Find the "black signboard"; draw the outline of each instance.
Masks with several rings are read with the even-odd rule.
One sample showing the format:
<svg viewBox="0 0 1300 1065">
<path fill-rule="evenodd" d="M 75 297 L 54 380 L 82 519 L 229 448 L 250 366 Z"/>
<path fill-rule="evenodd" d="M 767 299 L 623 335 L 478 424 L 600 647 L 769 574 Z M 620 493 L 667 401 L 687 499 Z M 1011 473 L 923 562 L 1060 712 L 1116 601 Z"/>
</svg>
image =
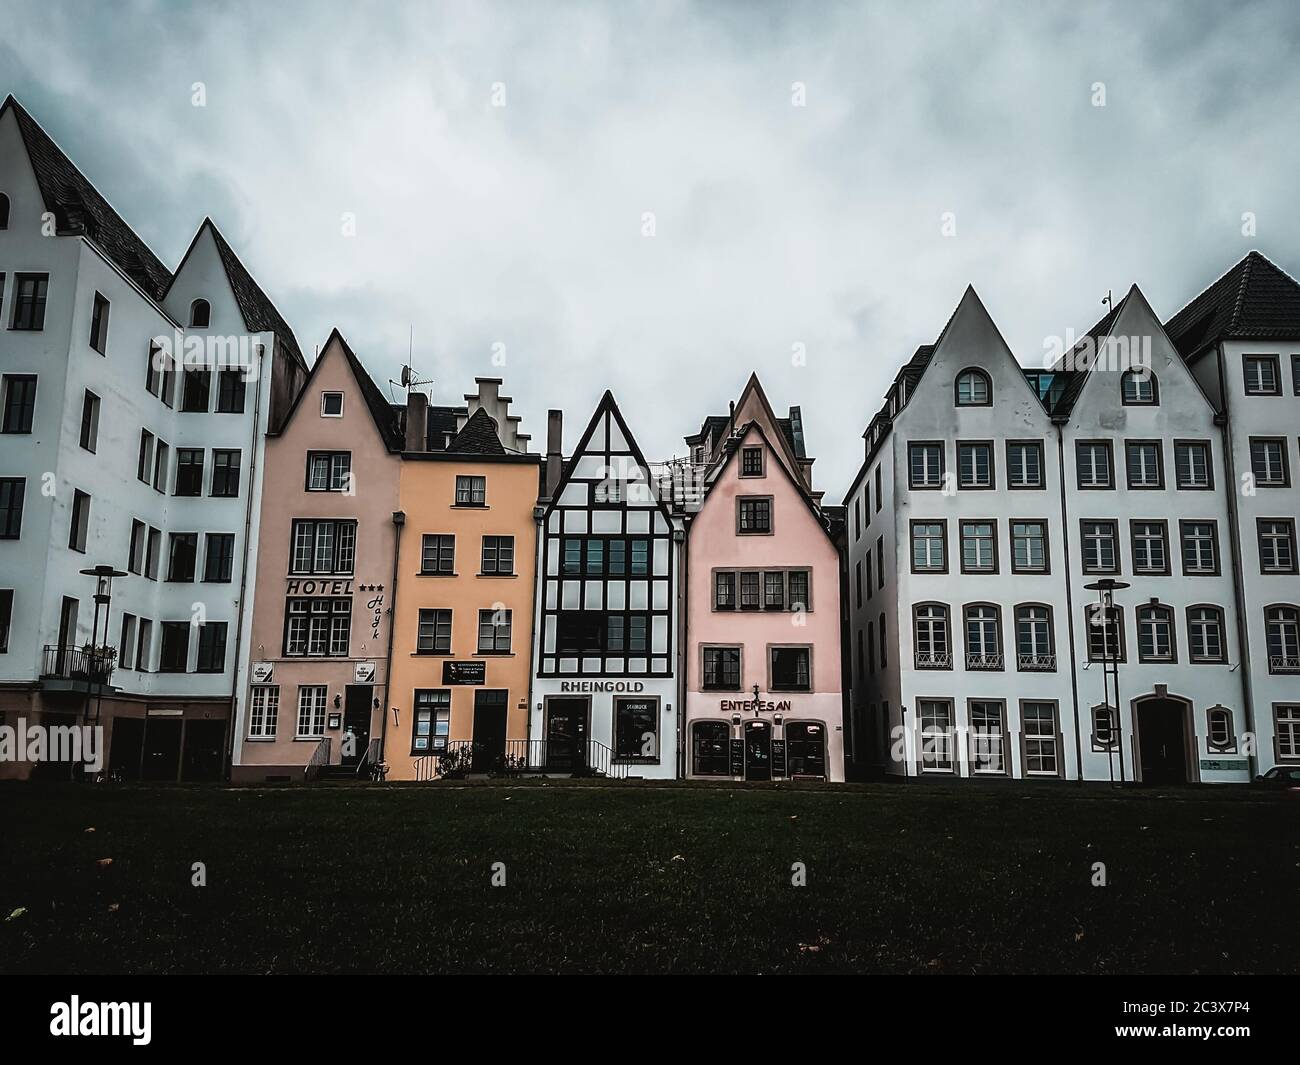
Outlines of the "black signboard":
<svg viewBox="0 0 1300 1065">
<path fill-rule="evenodd" d="M 443 683 L 449 685 L 480 685 L 485 684 L 486 676 L 486 663 L 482 661 L 446 661 L 443 665 Z"/>
<path fill-rule="evenodd" d="M 730 742 L 730 772 L 733 777 L 743 777 L 745 770 L 745 748 L 743 739 L 733 738 Z"/>
<path fill-rule="evenodd" d="M 772 739 L 771 744 L 771 772 L 773 777 L 783 777 L 787 775 L 786 743 L 785 739 Z"/>
</svg>

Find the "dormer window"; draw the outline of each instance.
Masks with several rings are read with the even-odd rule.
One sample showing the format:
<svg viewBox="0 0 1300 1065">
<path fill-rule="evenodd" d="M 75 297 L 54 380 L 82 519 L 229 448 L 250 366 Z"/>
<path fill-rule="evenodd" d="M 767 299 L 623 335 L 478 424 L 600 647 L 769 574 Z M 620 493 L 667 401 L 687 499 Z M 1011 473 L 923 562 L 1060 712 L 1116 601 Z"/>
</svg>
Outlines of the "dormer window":
<svg viewBox="0 0 1300 1065">
<path fill-rule="evenodd" d="M 1157 405 L 1158 395 L 1156 377 L 1150 369 L 1127 370 L 1121 378 L 1122 401 L 1123 405 Z"/>
<path fill-rule="evenodd" d="M 764 473 L 763 451 L 762 447 L 742 447 L 741 452 L 741 477 L 762 477 Z"/>
<path fill-rule="evenodd" d="M 7 195 L 0 193 L 0 230 L 8 229 L 10 212 L 10 201 Z"/>
<path fill-rule="evenodd" d="M 322 393 L 321 406 L 321 417 L 342 417 L 343 411 L 343 403 L 344 393 L 336 391 L 326 391 Z"/>
<path fill-rule="evenodd" d="M 992 401 L 992 384 L 987 374 L 977 369 L 966 369 L 957 376 L 955 384 L 955 401 L 957 406 L 989 406 Z"/>
<path fill-rule="evenodd" d="M 203 299 L 196 299 L 191 303 L 189 325 L 193 328 L 208 328 L 210 323 L 210 305 L 208 301 Z"/>
</svg>

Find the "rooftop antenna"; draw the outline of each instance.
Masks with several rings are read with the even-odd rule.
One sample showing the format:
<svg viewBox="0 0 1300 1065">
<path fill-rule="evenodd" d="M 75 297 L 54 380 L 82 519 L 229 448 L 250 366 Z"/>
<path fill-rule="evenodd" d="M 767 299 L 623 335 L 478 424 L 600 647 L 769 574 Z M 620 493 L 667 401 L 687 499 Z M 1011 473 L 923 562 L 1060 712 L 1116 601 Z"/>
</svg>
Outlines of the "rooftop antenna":
<svg viewBox="0 0 1300 1065">
<path fill-rule="evenodd" d="M 1113 310 L 1113 298 L 1112 291 L 1108 289 L 1106 295 L 1102 298 L 1101 303 L 1102 305 L 1107 306 L 1108 310 Z"/>
<path fill-rule="evenodd" d="M 413 324 L 410 329 L 408 345 L 408 363 L 402 364 L 399 381 L 389 380 L 390 385 L 397 384 L 406 390 L 408 395 L 412 389 L 434 385 L 434 379 L 430 378 L 424 379 L 418 377 L 413 367 Z"/>
</svg>

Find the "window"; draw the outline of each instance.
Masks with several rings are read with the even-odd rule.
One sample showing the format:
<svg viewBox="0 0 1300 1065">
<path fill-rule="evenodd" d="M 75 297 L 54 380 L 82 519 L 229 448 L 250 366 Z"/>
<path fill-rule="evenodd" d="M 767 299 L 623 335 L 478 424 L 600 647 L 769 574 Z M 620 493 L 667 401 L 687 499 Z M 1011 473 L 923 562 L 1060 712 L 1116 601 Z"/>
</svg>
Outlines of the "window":
<svg viewBox="0 0 1300 1065">
<path fill-rule="evenodd" d="M 961 534 L 961 567 L 963 573 L 997 573 L 996 522 L 991 521 L 964 521 L 960 522 Z"/>
<path fill-rule="evenodd" d="M 414 694 L 414 724 L 412 732 L 412 754 L 446 751 L 449 731 L 451 694 L 449 689 L 417 689 Z"/>
<path fill-rule="evenodd" d="M 811 658 L 811 648 L 806 646 L 777 646 L 769 648 L 771 677 L 769 690 L 803 692 L 812 691 L 810 662 Z"/>
<path fill-rule="evenodd" d="M 347 492 L 351 486 L 351 451 L 324 452 L 320 451 L 309 451 L 307 457 L 307 469 L 306 490 L 313 491 Z"/>
<path fill-rule="evenodd" d="M 1243 372 L 1246 395 L 1282 395 L 1279 358 L 1275 353 L 1265 355 L 1244 355 L 1243 360 Z"/>
<path fill-rule="evenodd" d="M 337 391 L 326 391 L 321 393 L 321 417 L 342 417 L 343 411 L 344 393 Z"/>
<path fill-rule="evenodd" d="M 179 373 L 175 360 L 168 355 L 163 355 L 163 362 L 161 388 L 159 397 L 168 408 L 173 407 L 177 389 L 177 380 Z"/>
<path fill-rule="evenodd" d="M 791 611 L 807 611 L 811 608 L 810 599 L 810 572 L 805 570 L 792 570 L 787 572 L 788 605 Z"/>
<path fill-rule="evenodd" d="M 94 454 L 97 450 L 97 442 L 99 421 L 100 403 L 99 397 L 87 389 L 83 395 L 83 402 L 79 442 L 81 448 Z"/>
<path fill-rule="evenodd" d="M 301 685 L 298 690 L 298 709 L 296 731 L 296 738 L 323 738 L 326 724 L 327 687 L 323 685 Z"/>
<path fill-rule="evenodd" d="M 955 383 L 955 402 L 957 406 L 989 406 L 992 402 L 992 384 L 987 374 L 977 369 L 967 369 L 958 374 Z"/>
<path fill-rule="evenodd" d="M 1076 464 L 1079 489 L 1110 489 L 1114 487 L 1111 445 L 1107 440 L 1099 442 L 1080 442 L 1076 444 Z"/>
<path fill-rule="evenodd" d="M 740 574 L 740 605 L 742 609 L 758 609 L 760 605 L 760 573 L 752 571 L 745 571 Z"/>
<path fill-rule="evenodd" d="M 783 571 L 769 571 L 764 574 L 764 594 L 763 604 L 765 610 L 785 610 L 784 575 Z"/>
<path fill-rule="evenodd" d="M 240 469 L 240 451 L 229 449 L 213 449 L 213 474 L 211 490 L 211 497 L 237 497 L 239 493 Z"/>
<path fill-rule="evenodd" d="M 138 575 L 142 573 L 144 558 L 144 549 L 147 526 L 142 522 L 133 518 L 130 535 L 127 567 L 129 573 Z"/>
<path fill-rule="evenodd" d="M 1224 613 L 1219 607 L 1208 605 L 1188 607 L 1187 618 L 1189 657 L 1191 662 L 1220 663 L 1226 661 L 1226 655 L 1224 639 Z"/>
<path fill-rule="evenodd" d="M 692 745 L 694 772 L 697 776 L 730 776 L 729 753 L 730 726 L 726 722 L 716 721 L 697 721 L 692 726 Z"/>
<path fill-rule="evenodd" d="M 148 580 L 157 580 L 161 553 L 161 540 L 162 534 L 160 530 L 150 527 L 148 533 L 144 574 Z"/>
<path fill-rule="evenodd" d="M 150 483 L 154 440 L 154 436 L 148 430 L 142 429 L 141 432 L 138 452 L 137 479 L 146 484 Z"/>
<path fill-rule="evenodd" d="M 1222 706 L 1210 708 L 1207 712 L 1207 744 L 1210 749 L 1221 752 L 1235 751 L 1236 745 L 1231 711 Z"/>
<path fill-rule="evenodd" d="M 876 560 L 877 582 L 878 586 L 883 590 L 885 582 L 885 555 L 883 535 L 877 538 L 876 547 Z"/>
<path fill-rule="evenodd" d="M 1216 522 L 1211 521 L 1180 521 L 1182 565 L 1184 575 L 1217 575 L 1219 571 Z"/>
<path fill-rule="evenodd" d="M 772 501 L 770 497 L 740 497 L 737 501 L 737 532 L 743 534 L 766 534 L 772 532 Z"/>
<path fill-rule="evenodd" d="M 228 583 L 232 581 L 235 537 L 234 533 L 206 533 L 206 550 L 203 581 L 209 583 Z"/>
<path fill-rule="evenodd" d="M 455 506 L 485 506 L 485 476 L 461 476 L 457 475 L 455 486 Z"/>
<path fill-rule="evenodd" d="M 1290 358 L 1293 387 L 1293 394 L 1300 397 L 1300 353 L 1293 353 Z M 0 281 L 2 281 L 2 275 L 0 275 Z"/>
<path fill-rule="evenodd" d="M 1084 574 L 1112 574 L 1119 573 L 1117 545 L 1118 534 L 1117 523 L 1112 520 L 1086 520 L 1081 523 L 1082 533 L 1082 564 Z"/>
<path fill-rule="evenodd" d="M 96 291 L 93 301 L 89 340 L 89 344 L 92 349 L 101 354 L 105 354 L 109 319 L 109 301 L 101 294 Z"/>
<path fill-rule="evenodd" d="M 1158 389 L 1156 375 L 1148 368 L 1127 370 L 1121 378 L 1122 405 L 1156 405 L 1158 401 Z"/>
<path fill-rule="evenodd" d="M 1262 438 L 1252 437 L 1249 444 L 1252 471 L 1256 487 L 1285 487 L 1289 485 L 1289 470 L 1287 450 L 1287 441 L 1283 438 Z"/>
<path fill-rule="evenodd" d="M 291 597 L 286 600 L 285 644 L 284 653 L 285 657 L 348 657 L 350 639 L 352 601 L 350 597 Z"/>
<path fill-rule="evenodd" d="M 1116 727 L 1116 717 L 1114 708 L 1108 705 L 1101 705 L 1092 707 L 1092 750 L 1097 751 L 1109 751 L 1118 748 L 1118 733 Z"/>
<path fill-rule="evenodd" d="M 0 539 L 16 539 L 20 538 L 25 490 L 25 478 L 5 477 L 0 479 Z"/>
<path fill-rule="evenodd" d="M 485 575 L 507 576 L 513 574 L 514 544 L 514 536 L 483 536 L 482 544 L 481 572 Z"/>
<path fill-rule="evenodd" d="M 741 649 L 737 647 L 707 647 L 703 647 L 703 690 L 739 691 L 741 687 Z"/>
<path fill-rule="evenodd" d="M 714 598 L 716 610 L 733 610 L 736 606 L 736 574 L 731 571 L 719 571 L 714 573 Z"/>
<path fill-rule="evenodd" d="M 948 523 L 944 521 L 912 521 L 911 526 L 911 567 L 915 573 L 948 573 Z M 867 569 L 868 580 L 871 575 L 871 568 L 869 563 Z"/>
<path fill-rule="evenodd" d="M 929 490 L 942 488 L 944 468 L 944 445 L 940 443 L 909 443 L 909 487 L 913 490 Z M 879 503 L 879 492 L 876 501 Z"/>
<path fill-rule="evenodd" d="M 1084 610 L 1088 645 L 1088 657 L 1090 662 L 1125 661 L 1124 631 L 1122 608 L 1112 606 L 1104 610 L 1100 605 L 1094 603 L 1086 606 Z"/>
<path fill-rule="evenodd" d="M 478 637 L 478 654 L 509 653 L 511 649 L 512 611 L 508 609 L 480 609 L 479 614 Z"/>
<path fill-rule="evenodd" d="M 1175 464 L 1177 488 L 1181 490 L 1207 490 L 1213 488 L 1210 445 L 1202 441 L 1176 441 L 1175 446 Z"/>
<path fill-rule="evenodd" d="M 276 736 L 278 723 L 279 685 L 253 685 L 251 691 L 248 738 L 271 739 Z"/>
<path fill-rule="evenodd" d="M 854 500 L 854 538 L 855 542 L 861 539 L 862 531 L 862 501 L 861 498 Z"/>
<path fill-rule="evenodd" d="M 878 626 L 879 648 L 879 663 L 882 670 L 887 669 L 887 646 L 886 621 L 885 614 L 881 613 L 879 617 Z"/>
<path fill-rule="evenodd" d="M 979 671 L 1001 670 L 1005 667 L 1001 644 L 1001 624 L 999 608 L 990 604 L 975 604 L 964 607 L 964 621 L 966 644 L 966 669 Z"/>
<path fill-rule="evenodd" d="M 323 520 L 295 519 L 292 526 L 292 551 L 290 572 L 294 574 L 319 574 L 346 575 L 352 573 L 355 560 L 356 520 Z"/>
<path fill-rule="evenodd" d="M 1047 549 L 1047 525 L 1045 521 L 1036 520 L 1032 521 L 1011 521 L 1012 571 L 1019 573 L 1046 573 L 1049 568 Z"/>
<path fill-rule="evenodd" d="M 741 451 L 741 477 L 762 477 L 764 472 L 764 453 L 762 447 L 743 447 Z"/>
<path fill-rule="evenodd" d="M 140 618 L 138 625 L 138 633 L 135 663 L 135 667 L 138 672 L 149 672 L 152 653 L 152 634 L 153 622 L 146 618 Z"/>
<path fill-rule="evenodd" d="M 940 772 L 952 772 L 954 768 L 954 736 L 952 704 L 944 700 L 919 700 L 918 712 L 921 734 L 921 771 Z"/>
<path fill-rule="evenodd" d="M 150 394 L 161 398 L 163 379 L 164 363 L 165 359 L 160 346 L 155 343 L 151 342 L 148 351 L 148 359 L 146 377 L 146 389 Z"/>
<path fill-rule="evenodd" d="M 1056 704 L 1047 702 L 1027 702 L 1022 705 L 1022 734 L 1024 771 L 1026 776 L 1059 776 L 1058 738 L 1056 720 Z"/>
<path fill-rule="evenodd" d="M 25 375 L 4 374 L 3 379 L 3 418 L 0 424 L 0 432 L 7 434 L 31 434 L 33 426 L 37 383 L 37 375 Z"/>
<path fill-rule="evenodd" d="M 69 542 L 69 548 L 81 553 L 86 551 L 91 498 L 88 494 L 80 490 L 74 490 L 74 494 L 71 511 Z"/>
<path fill-rule="evenodd" d="M 209 301 L 199 298 L 191 302 L 189 325 L 193 328 L 209 328 L 211 311 Z"/>
<path fill-rule="evenodd" d="M 0 653 L 7 653 L 9 649 L 9 639 L 11 628 L 11 621 L 14 589 L 0 589 Z"/>
<path fill-rule="evenodd" d="M 219 369 L 218 376 L 216 413 L 243 413 L 245 409 L 246 381 L 243 369 Z"/>
<path fill-rule="evenodd" d="M 957 446 L 959 487 L 965 489 L 990 489 L 994 487 L 994 479 L 992 453 L 992 443 L 959 442 Z"/>
<path fill-rule="evenodd" d="M 225 668 L 227 639 L 227 622 L 209 622 L 199 626 L 198 654 L 196 672 L 203 673 L 222 673 Z"/>
<path fill-rule="evenodd" d="M 1174 634 L 1174 613 L 1172 609 L 1164 605 L 1148 604 L 1136 609 L 1139 661 L 1146 662 L 1174 662 L 1176 657 Z"/>
<path fill-rule="evenodd" d="M 658 732 L 658 699 L 644 697 L 630 698 L 624 697 L 614 699 L 615 750 L 614 757 L 617 762 L 628 762 L 642 764 L 654 764 L 659 762 Z"/>
<path fill-rule="evenodd" d="M 204 449 L 178 448 L 177 453 L 177 468 L 174 492 L 176 496 L 194 497 L 202 495 L 204 459 Z"/>
<path fill-rule="evenodd" d="M 970 759 L 973 773 L 1005 775 L 1007 768 L 1005 753 L 1005 710 L 1001 701 L 985 700 L 974 700 L 969 704 L 970 722 Z"/>
<path fill-rule="evenodd" d="M 428 575 L 432 574 L 449 575 L 454 573 L 455 536 L 447 534 L 426 534 L 422 536 L 421 573 Z"/>
<path fill-rule="evenodd" d="M 161 493 L 165 492 L 169 469 L 169 446 L 159 438 L 155 443 L 154 456 L 154 467 L 152 485 L 155 490 Z"/>
<path fill-rule="evenodd" d="M 1167 527 L 1164 521 L 1130 521 L 1130 530 L 1133 570 L 1134 574 L 1159 575 L 1166 575 L 1170 573 L 1167 534 Z"/>
<path fill-rule="evenodd" d="M 1162 447 L 1160 441 L 1125 441 L 1127 480 L 1128 489 L 1160 489 L 1164 487 L 1163 478 Z"/>
<path fill-rule="evenodd" d="M 1296 564 L 1296 543 L 1295 520 L 1291 518 L 1257 518 L 1257 531 L 1261 573 L 1295 573 L 1297 569 Z"/>
<path fill-rule="evenodd" d="M 1007 468 L 1008 486 L 1013 489 L 1040 489 L 1045 487 L 1043 446 L 1040 441 L 1009 441 L 1007 445 Z"/>
<path fill-rule="evenodd" d="M 874 472 L 875 488 L 875 511 L 880 512 L 883 502 L 882 483 L 882 466 L 877 466 Z"/>
<path fill-rule="evenodd" d="M 166 578 L 167 582 L 193 582 L 195 574 L 198 536 L 193 533 L 171 533 L 168 569 Z"/>
<path fill-rule="evenodd" d="M 420 609 L 418 617 L 417 644 L 417 651 L 426 653 L 447 654 L 451 653 L 452 621 L 452 611 L 448 609 Z"/>
<path fill-rule="evenodd" d="M 1274 705 L 1274 720 L 1277 755 L 1279 759 L 1300 759 L 1300 705 L 1280 705 Z"/>
<path fill-rule="evenodd" d="M 43 330 L 48 284 L 48 274 L 19 273 L 15 275 L 14 286 L 14 310 L 10 328 L 15 330 L 38 331 Z"/>
<path fill-rule="evenodd" d="M 0 230 L 8 229 L 10 216 L 10 201 L 8 196 L 4 194 L 0 194 Z"/>
<path fill-rule="evenodd" d="M 1015 607 L 1017 655 L 1017 670 L 1025 672 L 1049 672 L 1056 670 L 1056 658 L 1054 648 L 1051 608 L 1041 604 L 1023 604 Z"/>
<path fill-rule="evenodd" d="M 1269 660 L 1269 672 L 1273 674 L 1287 674 L 1300 672 L 1300 611 L 1290 605 L 1279 605 L 1266 608 L 1265 613 L 1266 643 Z"/>
<path fill-rule="evenodd" d="M 133 654 L 135 645 L 137 617 L 125 611 L 122 616 L 121 630 L 119 640 L 119 664 L 122 669 L 130 670 L 134 668 L 134 661 Z"/>
<path fill-rule="evenodd" d="M 161 649 L 158 671 L 164 673 L 183 673 L 187 671 L 189 646 L 190 621 L 161 622 Z"/>
<path fill-rule="evenodd" d="M 181 412 L 208 412 L 211 387 L 211 373 L 207 368 L 186 368 L 183 377 Z"/>
<path fill-rule="evenodd" d="M 866 573 L 866 584 L 867 598 L 871 599 L 872 581 L 872 551 L 868 550 L 863 561 L 855 563 L 855 583 L 856 607 L 861 608 L 863 601 L 863 569 L 865 561 Z"/>
<path fill-rule="evenodd" d="M 914 606 L 915 654 L 915 665 L 917 669 L 951 669 L 952 663 L 948 608 L 940 603 Z M 883 629 L 882 625 L 882 651 L 883 647 Z"/>
</svg>

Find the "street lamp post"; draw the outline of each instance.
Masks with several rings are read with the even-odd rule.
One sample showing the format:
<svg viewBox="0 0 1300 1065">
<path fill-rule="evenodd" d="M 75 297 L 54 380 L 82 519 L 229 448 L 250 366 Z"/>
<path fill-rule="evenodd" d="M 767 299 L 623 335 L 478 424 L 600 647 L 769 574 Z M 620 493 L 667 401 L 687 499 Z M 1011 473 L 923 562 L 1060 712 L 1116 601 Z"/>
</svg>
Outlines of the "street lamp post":
<svg viewBox="0 0 1300 1065">
<path fill-rule="evenodd" d="M 81 570 L 80 574 L 92 576 L 96 579 L 96 589 L 93 599 L 95 605 L 93 618 L 91 650 L 87 664 L 87 696 L 85 709 L 83 713 L 83 722 L 89 715 L 90 684 L 99 671 L 102 657 L 99 650 L 98 639 L 100 606 L 104 607 L 104 622 L 106 638 L 109 630 L 109 609 L 111 601 L 111 587 L 113 578 L 128 575 L 124 572 L 109 565 L 102 564 Z M 98 726 L 100 716 L 104 678 L 100 676 L 97 684 L 95 722 Z"/>
<path fill-rule="evenodd" d="M 1112 743 L 1108 744 L 1107 751 L 1112 787 L 1116 786 L 1114 778 L 1114 748 L 1118 746 L 1120 769 L 1120 786 L 1124 784 L 1125 772 L 1118 660 L 1120 635 L 1118 625 L 1115 630 L 1116 639 L 1114 648 L 1111 644 L 1109 623 L 1114 615 L 1114 592 L 1131 587 L 1128 583 L 1109 578 L 1103 578 L 1095 582 L 1085 585 L 1085 589 L 1098 591 L 1098 615 L 1102 628 L 1103 652 L 1103 685 L 1104 703 L 1108 705 L 1111 716 Z M 1114 703 L 1110 703 L 1110 676 L 1113 670 L 1114 680 Z"/>
</svg>

